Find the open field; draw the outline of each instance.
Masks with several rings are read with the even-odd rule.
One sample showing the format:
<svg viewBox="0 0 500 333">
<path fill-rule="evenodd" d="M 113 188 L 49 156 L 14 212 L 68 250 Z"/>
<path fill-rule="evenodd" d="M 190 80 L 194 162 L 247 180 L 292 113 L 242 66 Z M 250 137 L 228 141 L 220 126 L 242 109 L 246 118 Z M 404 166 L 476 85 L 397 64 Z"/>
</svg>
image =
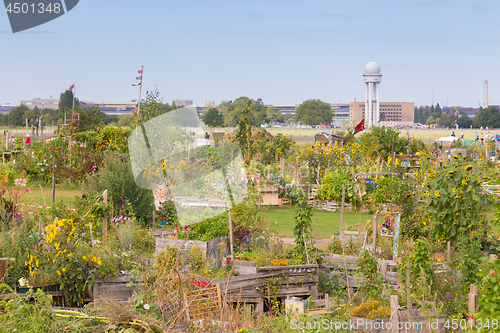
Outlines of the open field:
<svg viewBox="0 0 500 333">
<path fill-rule="evenodd" d="M 295 223 L 295 208 L 289 206 L 287 207 L 270 207 L 264 210 L 264 218 L 268 220 L 272 226 L 281 237 L 294 237 L 293 230 Z M 329 238 L 333 235 L 339 233 L 340 216 L 340 212 L 331 212 L 320 210 L 313 210 L 313 216 L 317 229 L 317 238 Z M 359 213 L 344 213 L 344 229 L 348 226 L 353 226 L 356 231 L 358 226 L 364 226 L 368 220 L 372 221 L 373 216 L 368 214 L 357 212 Z M 312 236 L 315 237 L 316 233 L 313 222 L 312 227 Z"/>
<path fill-rule="evenodd" d="M 25 193 L 22 197 L 23 202 L 27 204 L 36 204 L 40 206 L 52 206 L 52 188 L 49 186 L 45 186 L 35 185 L 29 192 Z M 81 196 L 82 192 L 81 189 L 69 189 L 63 185 L 56 185 L 55 200 L 56 203 L 62 203 L 70 208 L 74 208 L 75 196 Z"/>
</svg>

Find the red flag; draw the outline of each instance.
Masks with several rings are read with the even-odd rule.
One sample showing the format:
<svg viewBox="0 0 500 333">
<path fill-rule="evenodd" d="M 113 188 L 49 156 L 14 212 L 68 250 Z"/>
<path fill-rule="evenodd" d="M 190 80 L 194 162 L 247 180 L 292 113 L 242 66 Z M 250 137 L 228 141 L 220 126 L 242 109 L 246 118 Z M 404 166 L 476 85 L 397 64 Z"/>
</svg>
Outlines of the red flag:
<svg viewBox="0 0 500 333">
<path fill-rule="evenodd" d="M 72 85 L 68 88 L 69 91 L 73 90 L 74 86 L 74 84 Z"/>
<path fill-rule="evenodd" d="M 139 75 L 140 74 L 143 74 L 143 70 L 138 70 Z"/>
<path fill-rule="evenodd" d="M 355 127 L 354 135 L 359 132 L 363 130 L 364 130 L 364 117 Z"/>
</svg>

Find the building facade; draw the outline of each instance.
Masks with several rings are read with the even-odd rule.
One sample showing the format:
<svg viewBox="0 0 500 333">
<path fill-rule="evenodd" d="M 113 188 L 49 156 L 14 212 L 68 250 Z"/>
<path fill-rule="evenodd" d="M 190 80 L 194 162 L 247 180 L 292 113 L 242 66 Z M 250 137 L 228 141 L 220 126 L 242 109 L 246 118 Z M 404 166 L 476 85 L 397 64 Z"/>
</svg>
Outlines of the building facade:
<svg viewBox="0 0 500 333">
<path fill-rule="evenodd" d="M 36 98 L 31 100 L 20 101 L 21 106 L 22 105 L 26 105 L 30 110 L 32 110 L 36 107 L 41 110 L 46 109 L 50 109 L 57 110 L 59 106 L 59 99 L 44 99 Z"/>
<path fill-rule="evenodd" d="M 384 126 L 393 127 L 414 126 L 414 103 L 402 102 L 380 102 L 379 106 L 380 114 L 379 118 L 380 120 L 378 124 L 374 124 L 374 126 Z M 355 102 L 357 101 L 349 103 L 349 125 L 353 127 L 365 118 L 365 102 Z M 365 121 L 365 127 L 366 125 L 366 119 Z"/>
</svg>

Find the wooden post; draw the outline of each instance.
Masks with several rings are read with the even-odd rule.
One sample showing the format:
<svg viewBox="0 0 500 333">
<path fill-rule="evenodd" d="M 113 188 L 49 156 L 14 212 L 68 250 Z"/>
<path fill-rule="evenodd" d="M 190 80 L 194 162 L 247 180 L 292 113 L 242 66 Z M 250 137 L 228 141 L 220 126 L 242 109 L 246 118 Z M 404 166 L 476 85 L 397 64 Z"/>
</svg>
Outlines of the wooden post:
<svg viewBox="0 0 500 333">
<path fill-rule="evenodd" d="M 339 233 L 340 237 L 340 241 L 343 241 L 343 224 L 344 212 L 345 198 L 346 180 L 345 183 L 343 187 L 342 194 L 341 212 L 340 219 Z"/>
<path fill-rule="evenodd" d="M 408 315 L 412 315 L 411 310 L 412 312 L 411 294 L 410 287 L 410 270 L 409 261 L 407 261 L 406 269 L 407 289 L 407 303 Z"/>
<path fill-rule="evenodd" d="M 451 261 L 451 244 L 449 240 L 447 243 L 447 260 L 450 261 Z"/>
<path fill-rule="evenodd" d="M 468 296 L 468 326 L 470 327 L 474 327 L 475 325 L 475 321 L 474 314 L 477 310 L 477 288 L 474 284 L 470 284 L 470 292 Z"/>
<path fill-rule="evenodd" d="M 382 260 L 380 263 L 380 272 L 384 278 L 384 280 L 387 274 L 388 264 L 388 262 L 386 260 Z"/>
<path fill-rule="evenodd" d="M 230 244 L 231 260 L 235 260 L 234 250 L 233 243 L 233 222 L 231 212 L 229 209 L 229 228 Z"/>
<path fill-rule="evenodd" d="M 102 238 L 103 244 L 106 240 L 106 238 L 108 230 L 108 225 L 107 212 L 103 218 L 103 236 Z M 106 205 L 108 202 L 108 192 L 107 188 L 103 193 L 103 203 Z"/>
<path fill-rule="evenodd" d="M 399 311 L 398 313 L 399 305 L 399 299 L 398 295 L 390 295 L 390 299 L 391 315 L 390 319 L 391 321 L 391 328 L 392 326 L 391 332 L 394 333 L 399 333 L 398 324 L 400 320 L 399 319 Z"/>
<path fill-rule="evenodd" d="M 298 185 L 299 177 L 299 171 L 298 164 L 299 156 L 297 156 L 296 159 L 296 175 L 297 183 Z"/>
<path fill-rule="evenodd" d="M 53 159 L 52 182 L 52 200 L 53 206 L 55 203 L 55 156 Z"/>
<path fill-rule="evenodd" d="M 376 251 L 376 247 L 377 233 L 377 221 L 378 217 L 377 214 L 374 214 L 373 221 L 373 225 L 372 250 L 375 254 Z"/>
<path fill-rule="evenodd" d="M 284 178 L 285 176 L 285 160 L 282 158 L 281 157 L 280 164 L 281 170 L 281 174 Z"/>
</svg>

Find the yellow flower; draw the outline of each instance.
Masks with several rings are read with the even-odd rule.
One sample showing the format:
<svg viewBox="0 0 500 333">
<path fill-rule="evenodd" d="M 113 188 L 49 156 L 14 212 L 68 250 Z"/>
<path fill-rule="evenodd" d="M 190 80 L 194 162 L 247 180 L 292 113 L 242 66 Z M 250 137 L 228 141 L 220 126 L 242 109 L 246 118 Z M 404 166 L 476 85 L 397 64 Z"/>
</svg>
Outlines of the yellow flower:
<svg viewBox="0 0 500 333">
<path fill-rule="evenodd" d="M 61 273 L 58 269 L 57 271 L 57 274 L 60 275 L 61 275 Z"/>
<path fill-rule="evenodd" d="M 65 272 L 66 270 L 66 268 L 62 268 L 62 272 Z"/>
</svg>

